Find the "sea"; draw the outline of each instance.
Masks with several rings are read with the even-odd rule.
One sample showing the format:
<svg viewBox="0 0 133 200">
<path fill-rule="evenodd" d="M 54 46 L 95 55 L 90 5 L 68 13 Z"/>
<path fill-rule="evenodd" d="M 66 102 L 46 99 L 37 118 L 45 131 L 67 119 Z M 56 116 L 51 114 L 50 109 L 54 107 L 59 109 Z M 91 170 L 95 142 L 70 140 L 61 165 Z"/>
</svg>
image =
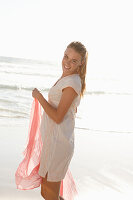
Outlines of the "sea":
<svg viewBox="0 0 133 200">
<path fill-rule="evenodd" d="M 27 126 L 29 122 L 30 116 L 31 107 L 33 99 L 32 95 L 32 91 L 35 87 L 41 92 L 46 100 L 48 100 L 48 94 L 49 90 L 60 77 L 62 74 L 62 70 L 61 63 L 52 62 L 48 61 L 43 61 L 21 58 L 10 57 L 0 56 L 0 126 L 17 126 L 22 125 Z M 86 89 L 83 97 L 78 107 L 75 122 L 75 129 L 78 129 L 81 133 L 88 131 L 94 131 L 98 133 L 102 132 L 115 133 L 133 133 L 133 80 L 129 79 L 120 79 L 119 77 L 95 76 L 90 74 L 88 69 L 86 77 Z M 43 107 L 42 110 L 43 113 Z"/>
</svg>

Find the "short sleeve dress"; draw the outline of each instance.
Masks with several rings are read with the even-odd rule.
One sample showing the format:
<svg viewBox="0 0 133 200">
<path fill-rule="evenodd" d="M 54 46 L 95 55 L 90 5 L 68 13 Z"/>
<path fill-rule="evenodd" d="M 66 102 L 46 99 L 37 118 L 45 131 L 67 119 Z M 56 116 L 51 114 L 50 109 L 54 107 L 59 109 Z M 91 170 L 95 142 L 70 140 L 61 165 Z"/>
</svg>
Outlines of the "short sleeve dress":
<svg viewBox="0 0 133 200">
<path fill-rule="evenodd" d="M 67 171 L 72 157 L 74 152 L 74 129 L 75 125 L 76 107 L 78 107 L 79 106 L 81 97 L 80 98 L 81 88 L 81 79 L 79 75 L 80 74 L 72 74 L 64 77 L 59 80 L 54 86 L 50 88 L 48 95 L 48 101 L 53 107 L 57 108 L 61 98 L 62 93 L 62 89 L 67 87 L 71 87 L 76 91 L 78 95 L 73 101 L 70 107 L 64 117 L 61 123 L 58 124 L 48 116 L 46 112 L 44 110 L 43 113 L 40 128 L 41 135 L 43 143 L 41 154 L 40 165 L 39 170 L 38 172 L 41 177 L 45 177 L 45 176 L 48 171 L 47 180 L 47 181 L 56 182 L 63 180 Z"/>
</svg>

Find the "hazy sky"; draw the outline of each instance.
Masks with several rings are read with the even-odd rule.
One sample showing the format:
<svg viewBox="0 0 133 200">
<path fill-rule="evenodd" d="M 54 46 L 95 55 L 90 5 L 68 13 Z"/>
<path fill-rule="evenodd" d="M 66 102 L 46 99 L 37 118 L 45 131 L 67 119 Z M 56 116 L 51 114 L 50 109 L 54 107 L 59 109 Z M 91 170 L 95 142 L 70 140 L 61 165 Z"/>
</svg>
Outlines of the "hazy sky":
<svg viewBox="0 0 133 200">
<path fill-rule="evenodd" d="M 0 56 L 7 56 L 27 58 L 56 61 L 59 62 L 62 58 L 66 46 L 72 41 L 76 40 L 80 41 L 85 45 L 89 52 L 88 67 L 89 73 L 96 74 L 103 76 L 115 77 L 120 76 L 127 78 L 132 78 L 131 71 L 133 67 L 133 11 L 132 0 L 64 0 L 0 0 Z"/>
</svg>

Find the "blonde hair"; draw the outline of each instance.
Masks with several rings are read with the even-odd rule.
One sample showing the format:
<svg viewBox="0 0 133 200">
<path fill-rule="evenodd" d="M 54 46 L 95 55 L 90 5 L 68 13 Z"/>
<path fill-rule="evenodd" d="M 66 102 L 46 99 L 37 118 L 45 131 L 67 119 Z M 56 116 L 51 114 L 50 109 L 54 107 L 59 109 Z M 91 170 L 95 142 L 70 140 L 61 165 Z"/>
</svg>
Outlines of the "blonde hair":
<svg viewBox="0 0 133 200">
<path fill-rule="evenodd" d="M 83 97 L 84 93 L 86 89 L 86 82 L 85 84 L 86 72 L 87 68 L 88 54 L 87 49 L 85 47 L 81 42 L 75 41 L 73 42 L 72 42 L 66 47 L 68 48 L 72 48 L 81 55 L 83 64 L 79 67 L 78 71 L 78 75 L 79 74 L 81 79 L 81 83 L 82 87 L 81 88 L 81 92 L 80 97 Z"/>
</svg>

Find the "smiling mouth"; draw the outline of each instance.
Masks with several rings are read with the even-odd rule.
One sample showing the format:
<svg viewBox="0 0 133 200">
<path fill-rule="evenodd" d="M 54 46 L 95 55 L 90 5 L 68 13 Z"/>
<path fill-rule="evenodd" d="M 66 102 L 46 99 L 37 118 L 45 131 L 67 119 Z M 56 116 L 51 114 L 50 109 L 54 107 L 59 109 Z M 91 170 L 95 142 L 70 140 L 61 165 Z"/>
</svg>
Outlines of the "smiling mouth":
<svg viewBox="0 0 133 200">
<path fill-rule="evenodd" d="M 70 67 L 68 67 L 64 66 L 65 69 L 70 69 Z"/>
</svg>

